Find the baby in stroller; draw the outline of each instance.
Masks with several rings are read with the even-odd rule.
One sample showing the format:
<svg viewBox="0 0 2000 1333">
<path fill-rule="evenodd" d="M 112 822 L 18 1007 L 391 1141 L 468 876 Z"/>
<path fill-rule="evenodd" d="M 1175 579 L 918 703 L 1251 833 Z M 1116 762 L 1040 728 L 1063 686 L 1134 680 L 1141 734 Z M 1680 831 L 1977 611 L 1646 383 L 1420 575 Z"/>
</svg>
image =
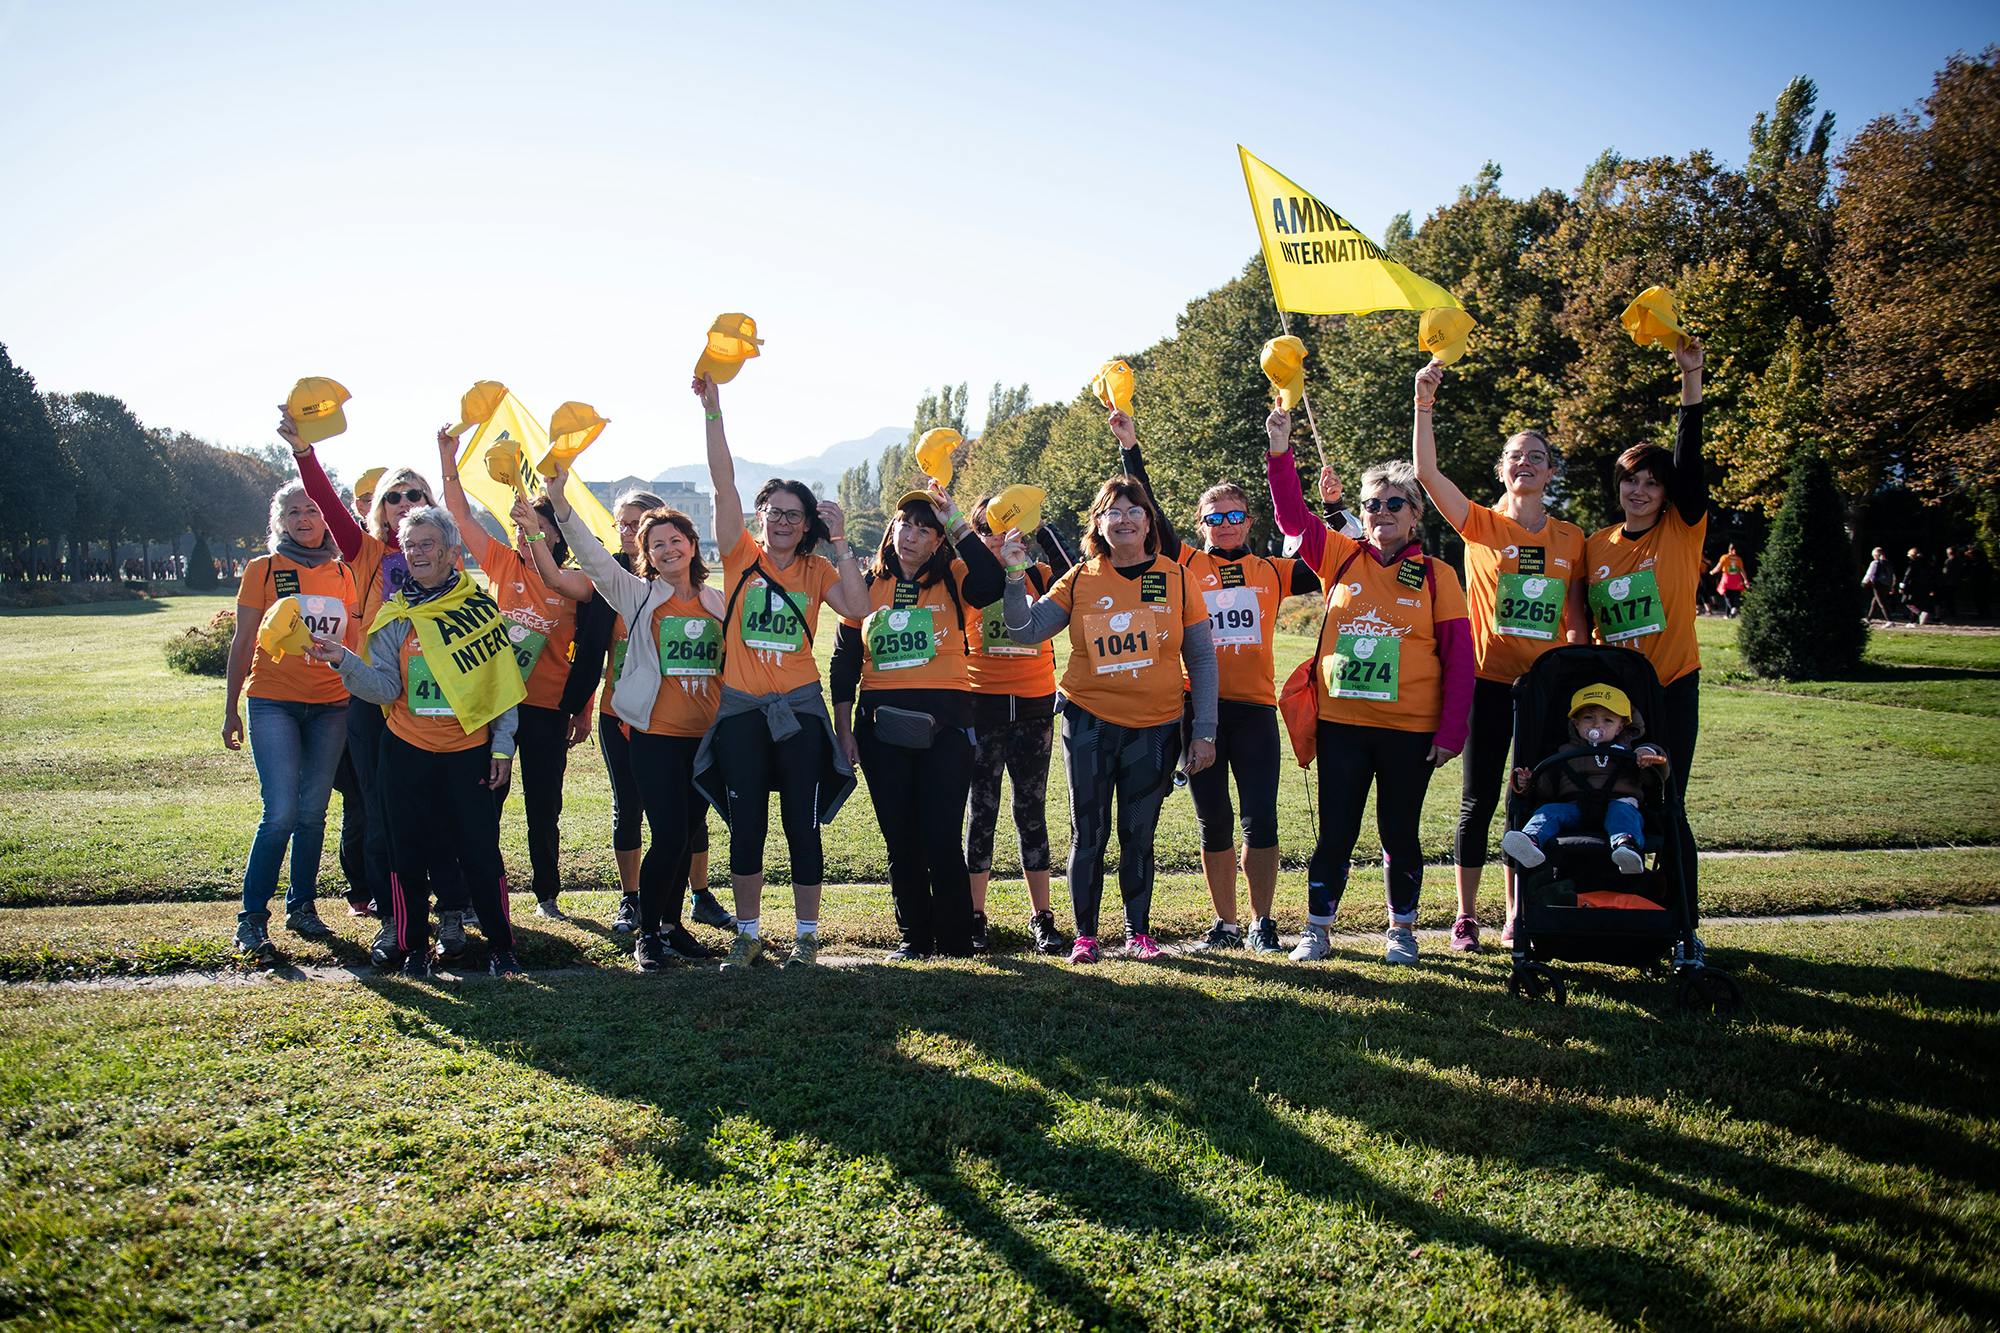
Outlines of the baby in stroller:
<svg viewBox="0 0 2000 1333">
<path fill-rule="evenodd" d="M 1516 794 L 1534 793 L 1542 802 L 1521 828 L 1505 832 L 1501 849 L 1524 869 L 1543 865 L 1548 845 L 1563 834 L 1598 832 L 1584 828 L 1585 806 L 1602 807 L 1603 833 L 1608 839 L 1611 858 L 1620 873 L 1637 874 L 1644 870 L 1644 832 L 1639 804 L 1646 780 L 1664 778 L 1669 760 L 1658 746 L 1641 742 L 1643 727 L 1624 691 L 1608 684 L 1592 684 L 1576 691 L 1569 702 L 1569 744 L 1535 769 L 1516 767 L 1511 782 Z"/>
</svg>

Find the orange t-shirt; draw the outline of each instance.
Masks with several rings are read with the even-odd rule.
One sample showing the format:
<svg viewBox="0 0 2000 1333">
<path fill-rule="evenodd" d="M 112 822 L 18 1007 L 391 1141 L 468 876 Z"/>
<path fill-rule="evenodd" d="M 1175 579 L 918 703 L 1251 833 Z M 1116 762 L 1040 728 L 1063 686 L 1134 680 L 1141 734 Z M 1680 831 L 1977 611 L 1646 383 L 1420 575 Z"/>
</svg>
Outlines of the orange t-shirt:
<svg viewBox="0 0 2000 1333">
<path fill-rule="evenodd" d="M 1070 613 L 1069 630 L 1071 650 L 1062 683 L 1063 696 L 1101 720 L 1124 728 L 1156 726 L 1182 717 L 1184 692 L 1179 643 L 1182 630 L 1207 618 L 1204 604 L 1186 570 L 1166 556 L 1159 556 L 1136 578 L 1125 577 L 1105 557 L 1093 557 L 1067 571 L 1048 594 Z"/>
<path fill-rule="evenodd" d="M 385 712 L 388 729 L 416 748 L 438 753 L 456 752 L 487 744 L 491 726 L 481 726 L 469 735 L 461 726 L 424 660 L 418 633 L 412 623 L 400 651 L 400 666 L 405 688 Z"/>
<path fill-rule="evenodd" d="M 554 710 L 560 706 L 574 652 L 577 604 L 544 583 L 529 558 L 491 537 L 482 526 L 464 532 L 468 547 L 487 578 L 490 590 L 508 624 L 508 636 L 523 672 L 527 705 Z"/>
<path fill-rule="evenodd" d="M 860 629 L 864 655 L 859 689 L 928 689 L 965 690 L 969 688 L 970 639 L 965 619 L 973 613 L 940 582 L 926 587 L 891 578 L 877 578 L 869 585 L 871 613 L 863 622 L 842 618 L 841 624 Z M 950 577 L 961 590 L 966 569 L 963 561 L 953 560 Z"/>
<path fill-rule="evenodd" d="M 289 597 L 298 601 L 301 615 L 312 632 L 339 640 L 351 648 L 358 647 L 361 632 L 358 590 L 352 570 L 337 559 L 309 568 L 279 554 L 255 557 L 244 567 L 237 600 L 259 620 L 278 599 Z M 250 697 L 314 704 L 340 704 L 350 698 L 337 670 L 301 654 L 286 654 L 282 661 L 272 659 L 259 643 L 255 649 L 245 690 Z"/>
<path fill-rule="evenodd" d="M 652 648 L 660 654 L 661 681 L 646 729 L 649 734 L 688 737 L 701 737 L 713 721 L 720 702 L 719 668 L 720 622 L 701 602 L 698 588 L 690 598 L 673 598 L 652 610 Z M 618 648 L 613 653 L 620 667 L 629 648 L 622 617 L 618 618 Z"/>
<path fill-rule="evenodd" d="M 1369 549 L 1341 534 L 1329 532 L 1318 574 L 1331 591 L 1316 653 L 1318 670 L 1314 673 L 1321 720 L 1414 732 L 1435 732 L 1441 715 L 1443 671 L 1434 624 L 1467 616 L 1465 597 L 1455 570 L 1445 562 L 1413 552 L 1384 567 Z"/>
<path fill-rule="evenodd" d="M 728 609 L 722 683 L 755 696 L 782 693 L 816 682 L 820 677 L 813 651 L 813 638 L 826 592 L 839 581 L 834 564 L 819 555 L 796 557 L 788 568 L 779 571 L 746 529 L 724 559 L 724 600 Z M 778 589 L 783 589 L 805 618 L 803 624 Z M 761 574 L 751 574 L 752 563 L 758 564 Z"/>
<path fill-rule="evenodd" d="M 1635 540 L 1626 538 L 1621 524 L 1605 528 L 1588 537 L 1586 557 L 1590 606 L 1598 641 L 1634 649 L 1648 657 L 1663 687 L 1701 667 L 1695 628 L 1698 588 L 1704 568 L 1703 551 L 1708 516 L 1689 526 L 1669 501 L 1657 522 Z"/>
<path fill-rule="evenodd" d="M 1295 559 L 1250 555 L 1233 561 L 1183 544 L 1181 560 L 1200 595 L 1209 621 L 1219 667 L 1219 698 L 1268 706 L 1276 703 L 1272 636 L 1277 608 L 1291 589 Z"/>
<path fill-rule="evenodd" d="M 1008 639 L 1004 629 L 1004 598 L 967 616 L 967 634 L 971 650 L 968 672 L 969 688 L 976 693 L 1034 699 L 1055 693 L 1054 656 L 1052 640 L 1026 646 Z M 1051 570 L 1046 563 L 1036 563 L 1044 591 L 1050 586 Z M 1035 594 L 1036 582 L 1029 578 L 1028 592 Z"/>
<path fill-rule="evenodd" d="M 1549 517 L 1537 533 L 1490 507 L 1470 502 L 1465 522 L 1457 528 L 1465 543 L 1465 581 L 1477 677 L 1511 685 L 1549 648 L 1566 643 L 1564 617 L 1570 585 L 1582 575 L 1586 537 L 1578 526 Z"/>
</svg>

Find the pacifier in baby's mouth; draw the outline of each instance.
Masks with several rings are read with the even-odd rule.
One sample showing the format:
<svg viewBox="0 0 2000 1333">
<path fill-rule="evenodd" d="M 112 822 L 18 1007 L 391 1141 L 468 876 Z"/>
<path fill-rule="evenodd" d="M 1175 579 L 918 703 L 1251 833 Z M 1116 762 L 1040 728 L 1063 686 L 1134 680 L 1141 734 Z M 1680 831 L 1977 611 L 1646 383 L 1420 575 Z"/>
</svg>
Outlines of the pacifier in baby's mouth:
<svg viewBox="0 0 2000 1333">
<path fill-rule="evenodd" d="M 1591 744 L 1596 745 L 1602 743 L 1602 729 L 1594 727 L 1588 731 L 1587 736 Z"/>
</svg>

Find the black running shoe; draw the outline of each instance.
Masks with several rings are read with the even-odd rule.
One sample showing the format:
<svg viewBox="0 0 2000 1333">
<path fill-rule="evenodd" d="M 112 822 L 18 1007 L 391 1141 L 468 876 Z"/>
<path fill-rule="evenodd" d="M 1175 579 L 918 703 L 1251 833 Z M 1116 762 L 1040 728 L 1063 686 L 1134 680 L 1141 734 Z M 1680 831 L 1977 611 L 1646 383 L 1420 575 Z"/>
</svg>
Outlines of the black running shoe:
<svg viewBox="0 0 2000 1333">
<path fill-rule="evenodd" d="M 1038 954 L 1057 956 L 1065 955 L 1069 948 L 1069 942 L 1057 929 L 1052 911 L 1046 910 L 1032 914 L 1030 925 L 1033 947 Z"/>
<path fill-rule="evenodd" d="M 971 944 L 972 952 L 975 956 L 990 953 L 988 937 L 988 921 L 984 912 L 974 912 L 972 918 Z"/>
<path fill-rule="evenodd" d="M 737 926 L 736 918 L 724 908 L 711 892 L 704 887 L 693 890 L 691 915 L 697 923 L 724 930 L 735 930 Z"/>
<path fill-rule="evenodd" d="M 702 961 L 718 956 L 718 952 L 705 945 L 682 925 L 676 923 L 663 932 L 660 937 L 670 951 L 681 958 L 693 961 Z"/>
<path fill-rule="evenodd" d="M 912 942 L 906 940 L 899 943 L 898 947 L 886 956 L 884 961 L 890 963 L 907 963 L 924 961 L 930 956 Z"/>
<path fill-rule="evenodd" d="M 421 980 L 430 978 L 433 974 L 431 962 L 428 950 L 413 951 L 401 961 L 400 973 L 404 978 Z"/>
<path fill-rule="evenodd" d="M 490 952 L 488 970 L 490 975 L 498 977 L 522 975 L 524 970 L 519 964 L 511 950 L 495 948 Z"/>
<path fill-rule="evenodd" d="M 652 972 L 661 970 L 675 960 L 672 952 L 663 933 L 642 933 L 637 940 L 633 956 L 635 970 L 643 972 Z"/>
<path fill-rule="evenodd" d="M 622 935 L 636 933 L 640 927 L 640 914 L 637 894 L 622 894 L 619 905 L 610 926 L 612 933 Z"/>
<path fill-rule="evenodd" d="M 397 934 L 394 925 L 385 922 L 378 930 L 370 946 L 370 962 L 379 969 L 392 972 L 401 961 L 402 955 L 397 945 Z"/>
</svg>

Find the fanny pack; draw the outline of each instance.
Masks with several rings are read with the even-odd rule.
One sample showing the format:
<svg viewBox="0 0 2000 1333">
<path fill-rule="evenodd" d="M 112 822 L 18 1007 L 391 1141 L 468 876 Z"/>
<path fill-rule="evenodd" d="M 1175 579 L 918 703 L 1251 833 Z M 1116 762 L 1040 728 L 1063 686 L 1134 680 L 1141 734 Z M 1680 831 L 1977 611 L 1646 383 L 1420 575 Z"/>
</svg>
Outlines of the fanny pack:
<svg viewBox="0 0 2000 1333">
<path fill-rule="evenodd" d="M 883 705 L 873 707 L 872 718 L 876 737 L 884 743 L 907 749 L 920 750 L 930 748 L 938 729 L 936 719 L 929 713 Z"/>
</svg>

